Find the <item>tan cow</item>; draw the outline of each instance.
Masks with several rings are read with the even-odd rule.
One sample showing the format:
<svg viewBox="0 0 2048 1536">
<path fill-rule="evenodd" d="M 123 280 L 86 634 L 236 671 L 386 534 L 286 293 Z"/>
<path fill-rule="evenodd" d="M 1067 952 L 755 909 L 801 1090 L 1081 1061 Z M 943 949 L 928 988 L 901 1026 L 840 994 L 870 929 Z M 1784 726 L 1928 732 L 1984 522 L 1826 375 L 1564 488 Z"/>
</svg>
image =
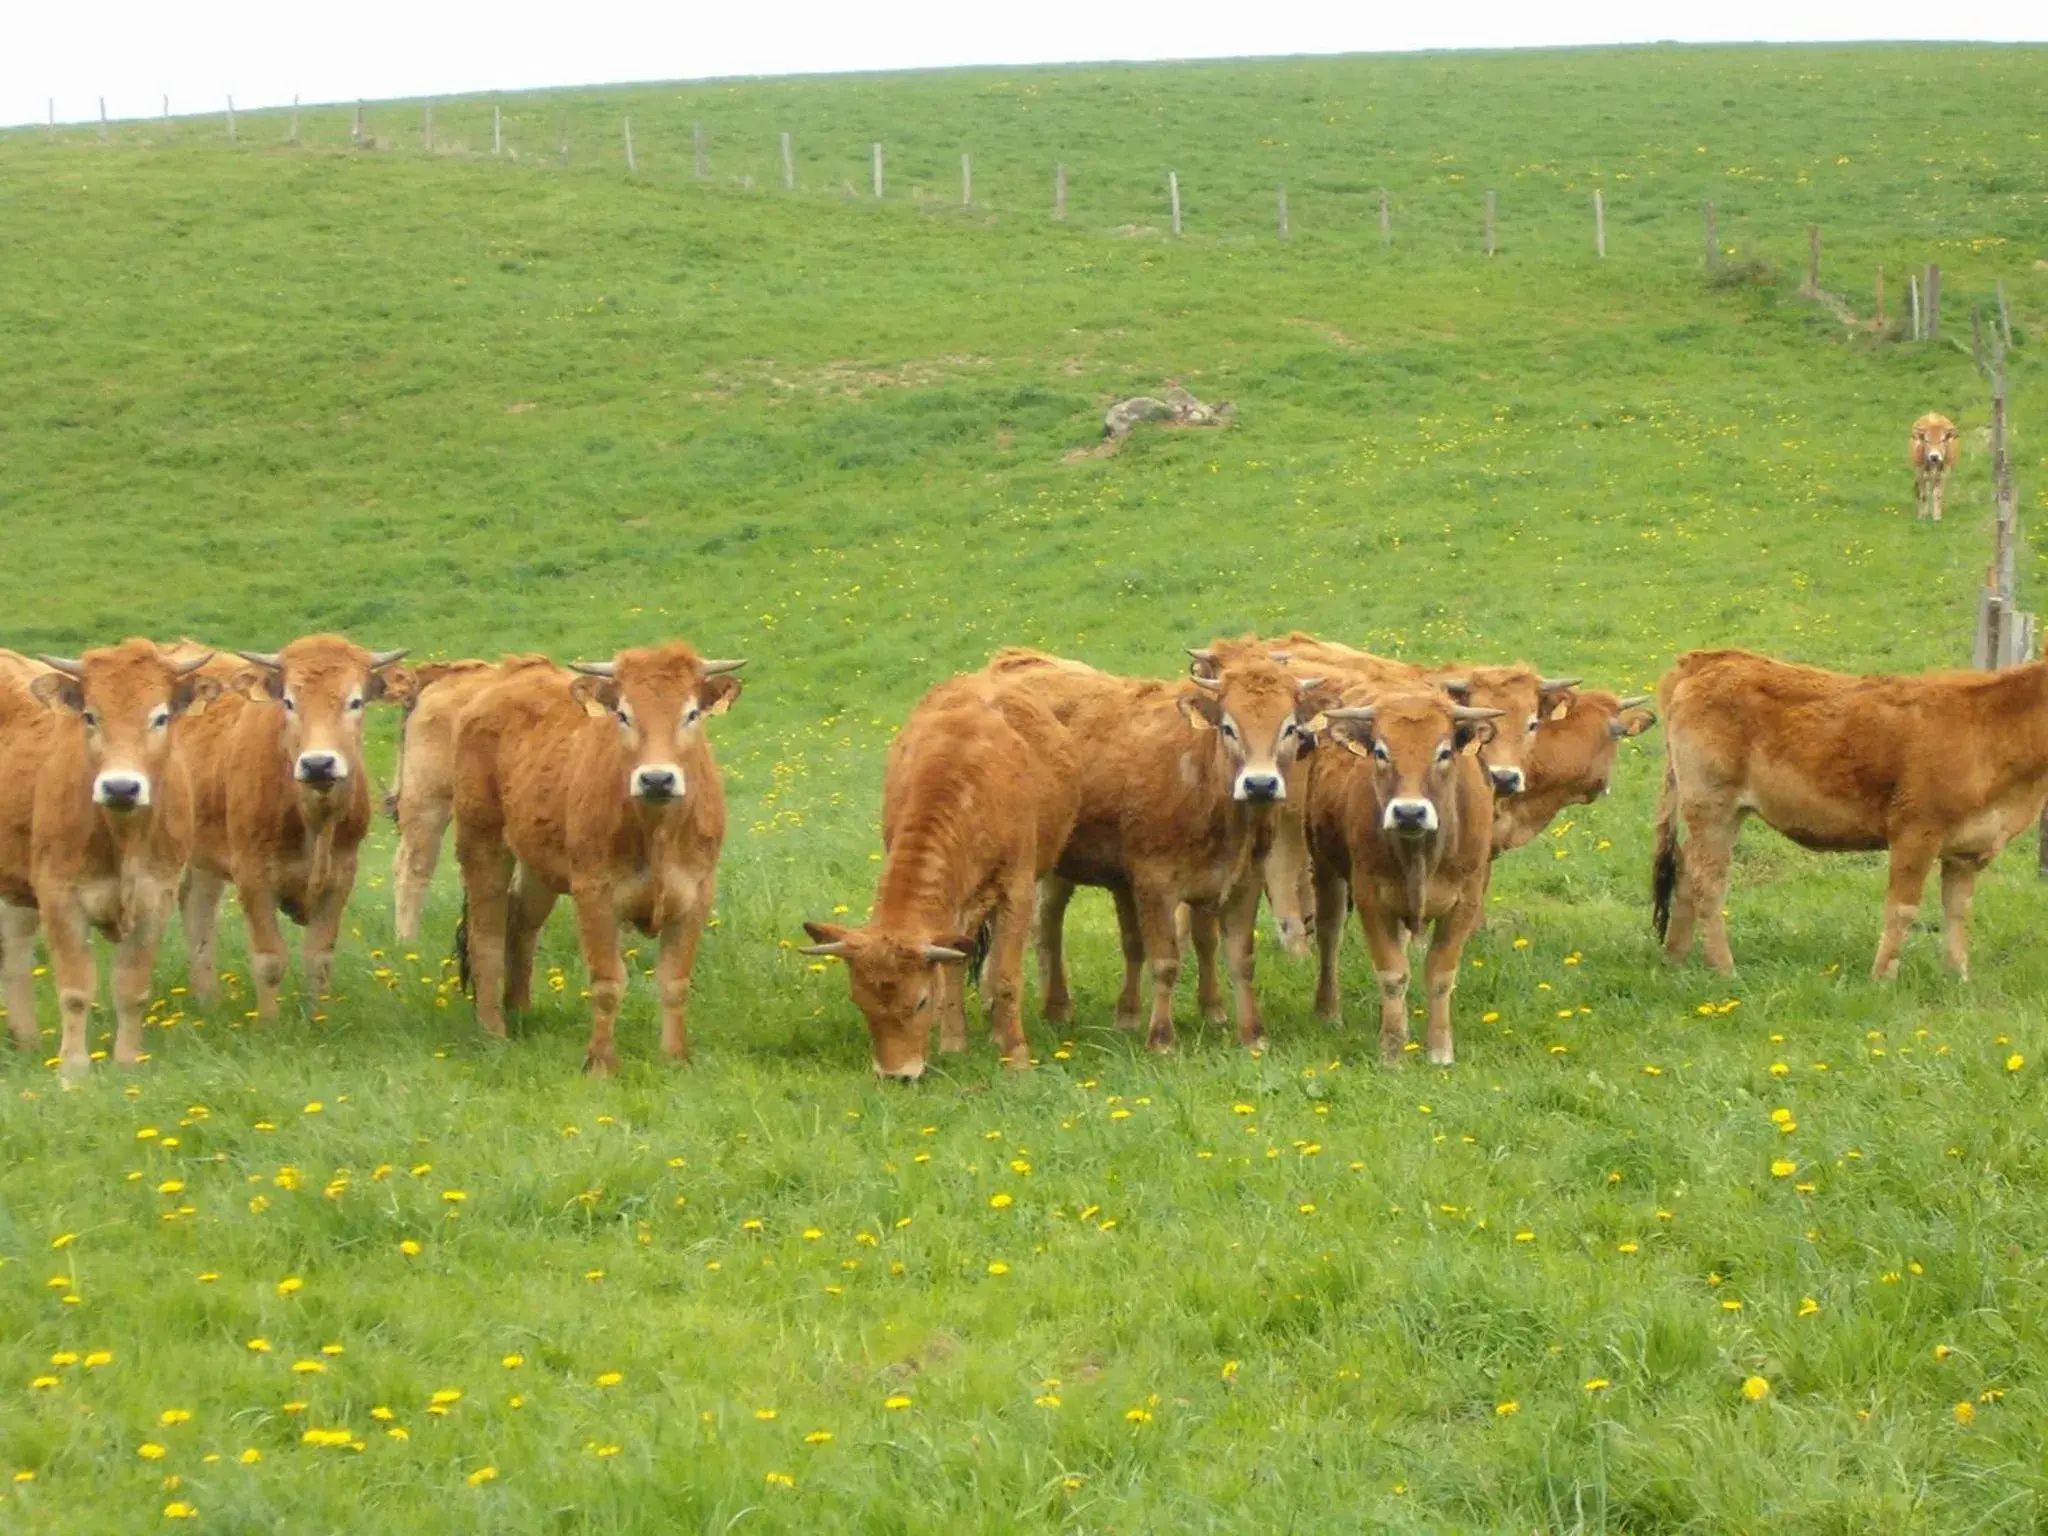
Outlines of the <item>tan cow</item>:
<svg viewBox="0 0 2048 1536">
<path fill-rule="evenodd" d="M 1523 846 L 1537 836 L 1567 806 L 1589 803 L 1608 792 L 1618 741 L 1641 735 L 1657 723 L 1657 713 L 1647 708 L 1651 695 L 1622 698 L 1604 690 L 1574 689 L 1561 701 L 1550 706 L 1525 760 L 1526 778 L 1520 793 L 1496 798 L 1493 841 L 1495 855 Z"/>
<path fill-rule="evenodd" d="M 1459 704 L 1435 689 L 1382 693 L 1372 703 L 1327 709 L 1331 745 L 1312 756 L 1307 777 L 1307 833 L 1314 864 L 1320 968 L 1315 1007 L 1325 1022 L 1341 1022 L 1338 964 L 1347 886 L 1378 976 L 1381 1001 L 1380 1051 L 1383 1062 L 1398 1063 L 1408 1042 L 1409 940 L 1427 924 L 1434 924 L 1425 966 L 1428 989 L 1427 1055 L 1432 1063 L 1448 1066 L 1454 1059 L 1450 1004 L 1463 944 L 1481 921 L 1491 855 L 1494 793 L 1475 754 L 1501 711 Z"/>
<path fill-rule="evenodd" d="M 96 968 L 89 935 L 94 928 L 117 945 L 112 985 L 117 1022 L 114 1059 L 124 1065 L 138 1062 L 156 949 L 173 901 L 191 834 L 192 800 L 180 742 L 188 711 L 218 690 L 214 679 L 196 676 L 207 656 L 175 663 L 148 640 L 134 639 L 73 658 L 42 657 L 49 671 L 0 687 L 0 944 L 11 1025 L 18 1044 L 32 1049 L 37 1040 L 33 981 L 34 941 L 39 922 L 45 933 L 58 988 L 61 1023 L 60 1071 L 73 1084 L 89 1072 L 87 1022 L 96 989 Z"/>
<path fill-rule="evenodd" d="M 1916 676 L 1847 676 L 1734 649 L 1685 653 L 1662 679 L 1659 690 L 1667 738 L 1667 766 L 1657 817 L 1652 916 L 1671 960 L 1686 957 L 1698 925 L 1707 963 L 1722 973 L 1734 970 L 1723 915 L 1733 845 L 1741 822 L 1752 814 L 1809 850 L 1889 852 L 1888 892 L 1872 976 L 1891 980 L 1932 866 L 1940 862 L 1947 963 L 1968 976 L 1968 920 L 1976 877 L 2011 838 L 2036 824 L 2048 795 L 2048 662 L 1989 672 L 1939 672 Z M 1677 818 L 1682 815 L 1689 838 L 1679 845 Z"/>
<path fill-rule="evenodd" d="M 525 667 L 554 668 L 546 657 L 509 655 L 500 663 L 472 660 L 424 663 L 408 668 L 394 786 L 387 803 L 397 822 L 399 835 L 393 865 L 395 936 L 400 943 L 414 942 L 454 806 L 455 776 L 454 745 L 456 722 L 472 700 L 510 671 Z M 565 684 L 572 675 L 565 669 L 553 669 Z"/>
<path fill-rule="evenodd" d="M 622 919 L 660 940 L 657 968 L 663 1054 L 674 1061 L 688 1057 L 687 1004 L 695 954 L 713 899 L 726 819 L 722 786 L 704 730 L 706 718 L 726 711 L 740 694 L 739 661 L 702 659 L 689 645 L 675 642 L 621 653 L 612 662 L 575 664 L 573 681 L 551 667 L 518 667 L 478 694 L 461 715 L 455 734 L 456 851 L 464 882 L 466 950 L 479 1019 L 487 1035 L 504 1037 L 506 1011 L 528 1005 L 537 934 L 560 895 L 571 896 L 590 983 L 593 1022 L 585 1069 L 606 1076 L 617 1069 L 613 1027 L 627 987 L 618 928 Z"/>
<path fill-rule="evenodd" d="M 1927 413 L 1914 423 L 1909 449 L 1909 460 L 1915 476 L 1919 517 L 1941 521 L 1945 483 L 1959 456 L 1960 442 L 1957 428 L 1949 418 L 1937 413 Z"/>
<path fill-rule="evenodd" d="M 1030 934 L 1036 881 L 1051 869 L 1071 834 L 1080 798 L 1075 744 L 1048 706 L 1024 690 L 993 685 L 981 674 L 943 683 L 918 704 L 892 747 L 885 773 L 883 831 L 886 860 L 868 924 L 854 928 L 816 921 L 804 924 L 814 942 L 804 954 L 839 956 L 847 966 L 853 995 L 869 1025 L 874 1067 L 884 1077 L 913 1081 L 924 1072 L 933 1017 L 937 1017 L 941 1050 L 961 1051 L 966 1045 L 961 973 L 984 921 L 992 934 L 981 986 L 994 1040 L 1010 1066 L 1028 1066 L 1029 1054 L 1021 1024 L 1021 959 Z"/>
<path fill-rule="evenodd" d="M 1154 983 L 1147 1044 L 1159 1051 L 1173 1045 L 1172 994 L 1181 963 L 1175 909 L 1185 902 L 1199 919 L 1215 914 L 1235 981 L 1239 1039 L 1249 1045 L 1263 1040 L 1263 1028 L 1253 987 L 1253 929 L 1277 807 L 1284 804 L 1306 728 L 1325 696 L 1262 657 L 1224 663 L 1216 676 L 1182 684 L 1078 674 L 1055 663 L 1018 670 L 1020 680 L 1037 676 L 1049 703 L 1074 735 L 1081 758 L 1081 802 L 1074 833 L 1041 897 L 1040 944 L 1048 1018 L 1061 1018 L 1069 1008 L 1060 938 L 1064 908 L 1073 884 L 1105 886 L 1117 902 L 1125 946 L 1126 980 L 1117 1011 L 1119 1025 L 1137 1024 L 1139 968 L 1149 963 Z M 1204 1012 L 1214 1018 L 1221 999 L 1203 997 Z"/>
<path fill-rule="evenodd" d="M 302 955 L 306 996 L 319 997 L 327 991 L 339 926 L 355 880 L 359 847 L 370 825 L 371 800 L 363 753 L 363 726 L 368 705 L 383 696 L 385 672 L 405 654 L 401 649 L 374 653 L 338 635 L 320 634 L 294 640 L 277 653 L 239 652 L 247 665 L 239 689 L 231 688 L 186 728 L 185 751 L 192 779 L 195 828 L 181 901 L 194 995 L 209 1005 L 218 995 L 215 943 L 220 898 L 232 882 L 248 931 L 258 1021 L 275 1020 L 287 959 L 279 912 L 304 928 Z"/>
</svg>

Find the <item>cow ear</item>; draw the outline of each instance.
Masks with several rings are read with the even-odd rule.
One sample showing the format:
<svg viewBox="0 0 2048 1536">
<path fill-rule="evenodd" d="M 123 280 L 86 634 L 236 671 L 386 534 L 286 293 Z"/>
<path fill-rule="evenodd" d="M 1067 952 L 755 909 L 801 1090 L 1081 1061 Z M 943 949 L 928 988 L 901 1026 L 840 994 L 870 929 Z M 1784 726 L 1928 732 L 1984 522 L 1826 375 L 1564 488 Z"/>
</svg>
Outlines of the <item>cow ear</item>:
<svg viewBox="0 0 2048 1536">
<path fill-rule="evenodd" d="M 189 676 L 179 680 L 172 692 L 171 707 L 174 714 L 200 713 L 207 703 L 220 695 L 223 686 L 217 677 Z"/>
<path fill-rule="evenodd" d="M 616 708 L 619 697 L 616 681 L 611 678 L 579 673 L 570 683 L 570 696 L 593 717 L 602 716 Z"/>
<path fill-rule="evenodd" d="M 366 702 L 383 700 L 392 693 L 391 681 L 383 670 L 377 670 L 370 673 L 366 682 L 363 695 Z"/>
<path fill-rule="evenodd" d="M 707 679 L 699 695 L 699 702 L 702 712 L 707 715 L 719 715 L 725 713 L 740 696 L 742 689 L 741 678 L 732 674 L 721 674 Z"/>
<path fill-rule="evenodd" d="M 839 924 L 805 921 L 803 927 L 808 935 L 816 945 L 843 945 L 848 938 L 849 930 Z"/>
<path fill-rule="evenodd" d="M 1370 761 L 1374 760 L 1374 755 L 1370 744 L 1348 733 L 1333 734 L 1333 739 L 1347 752 L 1356 757 Z"/>
<path fill-rule="evenodd" d="M 1471 686 L 1469 679 L 1450 679 L 1441 681 L 1438 685 L 1444 693 L 1459 703 L 1470 704 Z"/>
<path fill-rule="evenodd" d="M 61 672 L 51 671 L 36 675 L 29 684 L 30 694 L 47 707 L 77 714 L 83 711 L 82 687 L 77 680 Z"/>
<path fill-rule="evenodd" d="M 1198 731 L 1214 730 L 1221 718 L 1221 702 L 1208 694 L 1181 694 L 1177 701 L 1179 709 L 1189 725 Z"/>
<path fill-rule="evenodd" d="M 1475 750 L 1480 746 L 1493 740 L 1497 734 L 1497 727 L 1492 720 L 1459 722 L 1454 728 L 1454 747 L 1461 752 Z"/>
<path fill-rule="evenodd" d="M 1657 714 L 1651 709 L 1637 709 L 1625 712 L 1615 720 L 1615 733 L 1618 738 L 1634 737 L 1645 733 L 1657 724 Z"/>
</svg>

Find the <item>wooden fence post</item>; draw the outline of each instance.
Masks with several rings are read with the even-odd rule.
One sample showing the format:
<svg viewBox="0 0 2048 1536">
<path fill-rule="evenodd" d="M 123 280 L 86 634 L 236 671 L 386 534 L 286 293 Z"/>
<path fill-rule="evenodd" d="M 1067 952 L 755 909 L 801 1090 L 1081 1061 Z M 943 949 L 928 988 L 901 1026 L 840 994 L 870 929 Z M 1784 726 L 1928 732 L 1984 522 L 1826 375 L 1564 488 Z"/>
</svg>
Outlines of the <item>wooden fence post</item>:
<svg viewBox="0 0 2048 1536">
<path fill-rule="evenodd" d="M 501 105 L 494 102 L 493 111 L 493 156 L 502 156 L 503 152 L 502 117 Z"/>
<path fill-rule="evenodd" d="M 102 95 L 98 98 L 99 108 L 99 136 L 102 143 L 108 142 L 108 121 L 105 100 Z"/>
<path fill-rule="evenodd" d="M 1496 254 L 1496 227 L 1497 193 L 1489 189 L 1485 195 L 1484 234 L 1485 244 L 1485 254 L 1490 258 Z"/>
<path fill-rule="evenodd" d="M 1711 273 L 1718 269 L 1720 253 L 1715 207 L 1713 201 L 1706 201 L 1703 205 L 1704 236 L 1707 268 Z"/>
<path fill-rule="evenodd" d="M 364 141 L 364 125 L 365 110 L 364 103 L 359 99 L 355 108 L 352 132 L 352 142 L 359 145 Z"/>
<path fill-rule="evenodd" d="M 291 112 L 288 141 L 295 144 L 299 142 L 299 122 L 300 100 L 299 95 L 295 93 Z"/>
<path fill-rule="evenodd" d="M 699 180 L 708 178 L 708 159 L 706 141 L 701 121 L 693 121 L 692 130 L 694 173 Z"/>
<path fill-rule="evenodd" d="M 1940 267 L 1936 264 L 1931 263 L 1927 266 L 1924 294 L 1925 328 L 1925 339 L 1936 342 L 1940 337 Z"/>
<path fill-rule="evenodd" d="M 971 158 L 968 153 L 963 152 L 960 158 L 961 172 L 961 206 L 966 207 L 972 206 L 972 179 Z"/>
<path fill-rule="evenodd" d="M 1605 259 L 1604 200 L 1602 190 L 1596 187 L 1593 192 L 1593 202 L 1596 256 L 1601 259 Z"/>
<path fill-rule="evenodd" d="M 780 145 L 783 173 L 783 182 L 785 191 L 793 191 L 795 187 L 795 177 L 791 136 L 787 131 L 780 134 Z"/>
<path fill-rule="evenodd" d="M 1053 220 L 1064 221 L 1067 215 L 1067 186 L 1066 169 L 1062 161 L 1055 165 L 1053 212 Z"/>
<path fill-rule="evenodd" d="M 1876 267 L 1875 288 L 1875 325 L 1881 331 L 1886 324 L 1885 303 L 1884 269 L 1881 263 Z"/>
<path fill-rule="evenodd" d="M 884 171 L 883 146 L 880 141 L 874 141 L 871 145 L 872 188 L 875 199 L 880 200 L 884 197 Z"/>
<path fill-rule="evenodd" d="M 2012 341 L 2009 308 L 2001 279 L 1995 283 L 1996 300 L 1999 318 L 1999 329 L 2003 345 L 2009 349 Z"/>
<path fill-rule="evenodd" d="M 1177 173 L 1170 171 L 1168 176 L 1171 213 L 1171 223 L 1172 233 L 1176 236 L 1182 235 L 1182 218 L 1180 192 Z"/>
<path fill-rule="evenodd" d="M 637 175 L 637 170 L 629 115 L 623 119 L 623 143 L 625 159 L 629 175 Z"/>
<path fill-rule="evenodd" d="M 227 122 L 228 136 L 231 143 L 237 142 L 237 128 L 235 111 L 231 95 L 226 98 L 227 108 Z"/>
<path fill-rule="evenodd" d="M 1910 309 L 1909 332 L 1910 339 L 1917 342 L 1923 339 L 1923 314 L 1918 274 L 1909 274 L 1909 299 Z"/>
<path fill-rule="evenodd" d="M 1984 359 L 1982 308 L 1981 304 L 1972 307 L 1972 351 L 1973 365 L 1980 374 L 1987 374 Z"/>
<path fill-rule="evenodd" d="M 1277 202 L 1278 237 L 1282 240 L 1290 239 L 1290 229 L 1287 194 L 1284 183 L 1278 186 Z"/>
<path fill-rule="evenodd" d="M 1392 236 L 1389 195 L 1386 189 L 1382 188 L 1379 195 L 1379 227 L 1383 247 L 1390 247 L 1392 243 Z"/>
<path fill-rule="evenodd" d="M 1810 224 L 1807 229 L 1808 241 L 1808 259 L 1806 276 L 1803 291 L 1807 298 L 1818 298 L 1820 291 L 1820 227 L 1816 224 Z"/>
</svg>

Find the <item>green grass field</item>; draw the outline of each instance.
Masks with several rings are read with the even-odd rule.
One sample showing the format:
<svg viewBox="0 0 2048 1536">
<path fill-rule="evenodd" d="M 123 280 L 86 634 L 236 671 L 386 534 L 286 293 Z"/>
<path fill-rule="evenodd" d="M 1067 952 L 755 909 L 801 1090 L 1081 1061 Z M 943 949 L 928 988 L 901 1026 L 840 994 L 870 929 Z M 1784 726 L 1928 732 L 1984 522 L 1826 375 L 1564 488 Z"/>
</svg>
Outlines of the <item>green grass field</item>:
<svg viewBox="0 0 2048 1536">
<path fill-rule="evenodd" d="M 146 1531 L 182 1514 L 215 1531 L 949 1530 L 2036 1531 L 2048 1524 L 2046 892 L 2028 839 L 1982 883 L 1974 980 L 1952 981 L 1923 928 L 1894 988 L 1871 985 L 1882 861 L 1809 856 L 1753 828 L 1730 897 L 1738 978 L 1661 967 L 1647 924 L 1648 832 L 1662 737 L 1623 747 L 1614 794 L 1504 861 L 1458 997 L 1459 1066 L 1381 1071 L 1355 930 L 1344 1027 L 1313 1022 L 1308 966 L 1263 954 L 1271 1051 L 1254 1060 L 1184 1006 L 1179 1054 L 1152 1060 L 1109 1023 L 1118 965 L 1106 902 L 1084 895 L 1073 921 L 1081 1022 L 1062 1038 L 1026 1011 L 1038 1069 L 1006 1076 L 984 1041 L 912 1090 L 877 1085 L 842 976 L 792 954 L 803 918 L 864 911 L 876 871 L 880 758 L 921 690 L 1012 641 L 1160 674 L 1208 636 L 1297 626 L 1416 658 L 1522 658 L 1636 691 L 1686 646 L 1735 642 L 1846 669 L 1963 663 L 1991 510 L 1969 315 L 2002 281 L 2014 322 L 2015 444 L 2024 518 L 2048 513 L 2038 332 L 2048 321 L 2047 51 L 1879 47 L 1629 51 L 997 72 L 628 88 L 504 102 L 511 158 L 490 158 L 490 101 L 440 102 L 430 157 L 413 106 L 371 107 L 377 149 L 351 149 L 345 110 L 242 122 L 0 136 L 0 645 L 68 651 L 136 632 L 264 648 L 324 627 L 420 654 L 599 654 L 673 633 L 750 662 L 746 697 L 713 728 L 734 809 L 717 922 L 699 962 L 691 1067 L 658 1066 L 649 986 L 628 1000 L 616 1082 L 583 1080 L 581 966 L 562 918 L 545 939 L 546 1002 L 490 1051 L 443 964 L 458 897 L 445 868 L 417 950 L 390 944 L 387 826 L 369 847 L 332 998 L 261 1034 L 185 1007 L 183 957 L 167 944 L 149 1064 L 67 1095 L 40 1061 L 0 1064 L 0 1529 Z M 1943 264 L 1945 339 L 1919 346 L 1855 332 L 1795 293 L 1809 222 L 1823 227 L 1824 282 L 1867 316 L 1879 262 L 1899 315 L 1909 268 Z M 1176 380 L 1241 408 L 1230 432 L 1140 435 L 1117 458 L 1074 463 L 1109 400 Z M 1930 408 L 1962 420 L 1967 452 L 1941 526 L 1915 522 L 1905 433 Z M 1776 282 L 1706 282 L 1698 204 L 1712 199 L 1725 247 L 1776 266 Z M 1188 236 L 1164 236 L 1166 169 L 1187 188 Z M 1479 254 L 1483 191 L 1500 192 L 1501 253 Z M 872 139 L 888 142 L 889 198 L 864 196 Z M 1047 218 L 1053 161 L 1072 176 L 1071 220 Z M 789 130 L 803 185 L 783 194 L 775 135 Z M 706 124 L 713 176 L 690 175 L 690 123 Z M 1607 199 L 1609 258 L 1592 255 L 1593 188 Z M 1392 193 L 1396 241 L 1378 244 L 1378 188 Z M 956 207 L 963 149 L 982 203 Z M 1285 180 L 1295 238 L 1271 227 Z M 616 148 L 631 113 L 641 174 Z"/>
</svg>

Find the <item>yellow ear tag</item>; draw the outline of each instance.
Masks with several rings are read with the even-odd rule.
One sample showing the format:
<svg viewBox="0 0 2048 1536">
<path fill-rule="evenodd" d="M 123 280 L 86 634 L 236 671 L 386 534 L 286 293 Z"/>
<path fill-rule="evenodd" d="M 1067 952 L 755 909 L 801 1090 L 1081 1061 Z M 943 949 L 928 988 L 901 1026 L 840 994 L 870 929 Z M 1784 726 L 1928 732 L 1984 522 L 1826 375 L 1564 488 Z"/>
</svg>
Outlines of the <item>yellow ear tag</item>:
<svg viewBox="0 0 2048 1536">
<path fill-rule="evenodd" d="M 1569 701 L 1560 701 L 1549 714 L 1548 720 L 1554 722 L 1562 720 L 1569 711 Z"/>
<path fill-rule="evenodd" d="M 1373 756 L 1371 749 L 1357 741 L 1355 738 L 1346 737 L 1341 739 L 1341 743 L 1346 751 L 1352 755 L 1364 759 L 1371 760 Z"/>
<path fill-rule="evenodd" d="M 612 712 L 605 706 L 593 698 L 587 698 L 582 701 L 584 711 L 588 717 L 601 719 L 606 717 Z"/>
</svg>

